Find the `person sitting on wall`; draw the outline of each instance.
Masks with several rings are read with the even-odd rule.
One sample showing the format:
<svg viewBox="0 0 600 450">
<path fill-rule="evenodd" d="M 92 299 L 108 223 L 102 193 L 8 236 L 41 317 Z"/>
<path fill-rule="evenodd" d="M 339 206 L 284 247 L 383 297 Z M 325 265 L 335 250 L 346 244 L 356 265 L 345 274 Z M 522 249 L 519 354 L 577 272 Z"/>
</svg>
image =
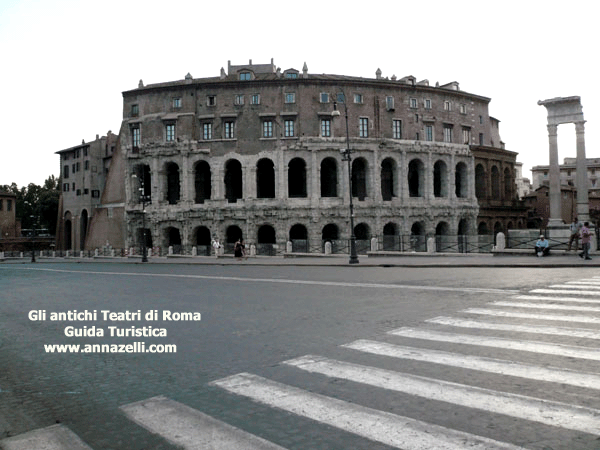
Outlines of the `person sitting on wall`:
<svg viewBox="0 0 600 450">
<path fill-rule="evenodd" d="M 540 235 L 540 239 L 536 242 L 535 247 L 535 253 L 536 253 L 538 257 L 547 256 L 549 255 L 549 242 L 545 239 L 544 235 Z"/>
</svg>

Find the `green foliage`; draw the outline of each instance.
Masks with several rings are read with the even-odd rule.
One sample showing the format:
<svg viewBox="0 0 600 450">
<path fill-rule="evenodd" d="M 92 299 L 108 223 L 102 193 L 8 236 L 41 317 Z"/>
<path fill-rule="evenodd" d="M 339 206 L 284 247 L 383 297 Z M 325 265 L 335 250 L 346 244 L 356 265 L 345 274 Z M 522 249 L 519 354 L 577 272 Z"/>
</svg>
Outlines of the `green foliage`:
<svg viewBox="0 0 600 450">
<path fill-rule="evenodd" d="M 35 227 L 37 229 L 49 229 L 49 234 L 54 235 L 56 231 L 56 226 L 60 193 L 59 188 L 59 180 L 52 174 L 41 186 L 31 183 L 26 187 L 19 188 L 15 183 L 8 185 L 0 186 L 0 190 L 16 194 L 16 216 L 21 222 L 22 229 L 30 229 Z"/>
</svg>

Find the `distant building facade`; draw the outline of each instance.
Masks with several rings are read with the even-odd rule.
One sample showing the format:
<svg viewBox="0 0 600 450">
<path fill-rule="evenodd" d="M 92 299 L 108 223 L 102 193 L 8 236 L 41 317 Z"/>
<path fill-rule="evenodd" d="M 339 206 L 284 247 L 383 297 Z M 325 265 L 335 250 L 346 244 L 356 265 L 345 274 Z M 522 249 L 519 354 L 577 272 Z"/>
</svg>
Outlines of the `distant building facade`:
<svg viewBox="0 0 600 450">
<path fill-rule="evenodd" d="M 169 247 L 184 253 L 192 247 L 209 252 L 211 238 L 217 238 L 231 246 L 239 237 L 256 246 L 259 254 L 290 243 L 304 249 L 322 248 L 324 241 L 341 242 L 349 238 L 349 178 L 347 162 L 341 159 L 341 151 L 352 149 L 352 195 L 354 202 L 356 239 L 365 243 L 375 236 L 390 249 L 401 249 L 403 237 L 458 236 L 517 225 L 519 216 L 507 211 L 517 200 L 515 167 L 516 153 L 505 150 L 499 135 L 499 121 L 488 115 L 489 98 L 461 91 L 457 82 L 430 87 L 428 80 L 418 81 L 413 76 L 384 78 L 378 69 L 375 79 L 308 73 L 307 67 L 282 71 L 273 64 L 250 64 L 229 67 L 216 77 L 197 79 L 188 74 L 184 80 L 145 86 L 141 81 L 137 89 L 123 92 L 123 119 L 100 204 L 96 206 L 86 246 L 98 246 L 107 241 L 113 246 L 138 247 L 145 235 L 146 245 L 164 252 Z M 485 193 L 478 195 L 478 187 L 485 186 Z M 481 204 L 486 214 L 479 218 Z"/>
<path fill-rule="evenodd" d="M 12 239 L 20 236 L 20 224 L 16 219 L 16 195 L 5 191 L 0 191 L 0 240 L 7 239 Z"/>
<path fill-rule="evenodd" d="M 116 148 L 118 136 L 109 131 L 105 137 L 97 135 L 95 140 L 90 142 L 83 142 L 79 145 L 55 152 L 60 156 L 61 180 L 61 190 L 56 237 L 56 244 L 57 250 L 69 250 L 78 251 L 91 248 L 85 245 L 91 226 L 91 219 L 95 209 L 101 202 L 101 196 L 105 188 L 106 179 L 110 169 L 110 162 Z"/>
</svg>

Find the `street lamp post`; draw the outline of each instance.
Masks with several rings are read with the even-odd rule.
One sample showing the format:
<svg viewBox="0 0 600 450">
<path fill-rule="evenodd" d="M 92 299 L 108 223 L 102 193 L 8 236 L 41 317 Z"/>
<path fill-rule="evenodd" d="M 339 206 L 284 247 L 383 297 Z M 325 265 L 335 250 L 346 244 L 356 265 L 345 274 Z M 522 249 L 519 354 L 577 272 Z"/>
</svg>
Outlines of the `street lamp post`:
<svg viewBox="0 0 600 450">
<path fill-rule="evenodd" d="M 353 203 L 352 180 L 352 161 L 349 137 L 348 112 L 345 94 L 342 93 L 345 116 L 346 138 L 346 148 L 341 151 L 342 155 L 342 161 L 346 161 L 348 166 L 349 185 L 349 201 L 350 223 L 350 253 L 349 264 L 358 264 L 359 262 L 356 247 L 356 240 L 354 228 L 354 212 Z M 333 116 L 338 116 L 341 114 L 337 109 L 337 102 L 334 102 L 334 109 Z"/>
<path fill-rule="evenodd" d="M 145 208 L 146 206 L 147 198 L 145 194 L 144 182 L 144 178 L 143 173 L 140 179 L 140 186 L 138 190 L 142 204 L 142 257 L 141 262 L 148 262 L 147 254 L 146 237 L 145 215 L 146 213 Z M 133 173 L 132 178 L 137 178 L 137 175 Z"/>
<path fill-rule="evenodd" d="M 32 247 L 31 262 L 34 263 L 36 262 L 35 253 L 35 245 L 36 229 L 36 225 L 37 217 L 33 215 L 31 215 L 32 223 Z"/>
</svg>

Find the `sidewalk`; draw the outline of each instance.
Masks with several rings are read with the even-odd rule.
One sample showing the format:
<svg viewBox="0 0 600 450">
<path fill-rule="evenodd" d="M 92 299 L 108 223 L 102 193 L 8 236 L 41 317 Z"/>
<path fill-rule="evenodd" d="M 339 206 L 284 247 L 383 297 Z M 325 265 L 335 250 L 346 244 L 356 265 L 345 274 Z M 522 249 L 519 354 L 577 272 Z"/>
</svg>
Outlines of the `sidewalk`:
<svg viewBox="0 0 600 450">
<path fill-rule="evenodd" d="M 449 253 L 400 253 L 392 256 L 388 253 L 382 254 L 371 253 L 367 255 L 359 255 L 359 264 L 350 265 L 348 255 L 330 255 L 288 254 L 284 256 L 256 256 L 240 261 L 228 255 L 217 258 L 205 256 L 186 256 L 150 257 L 147 264 L 233 265 L 268 266 L 317 266 L 380 267 L 528 267 L 550 268 L 573 267 L 600 267 L 600 254 L 592 254 L 592 260 L 582 260 L 575 251 L 569 253 L 552 255 L 540 258 L 532 254 L 514 255 L 497 255 L 486 253 L 471 253 L 467 254 Z M 0 263 L 37 264 L 54 263 L 118 263 L 141 264 L 141 257 L 109 257 L 87 258 L 72 257 L 66 258 L 36 257 L 36 263 L 30 263 L 30 258 L 5 258 Z"/>
</svg>

